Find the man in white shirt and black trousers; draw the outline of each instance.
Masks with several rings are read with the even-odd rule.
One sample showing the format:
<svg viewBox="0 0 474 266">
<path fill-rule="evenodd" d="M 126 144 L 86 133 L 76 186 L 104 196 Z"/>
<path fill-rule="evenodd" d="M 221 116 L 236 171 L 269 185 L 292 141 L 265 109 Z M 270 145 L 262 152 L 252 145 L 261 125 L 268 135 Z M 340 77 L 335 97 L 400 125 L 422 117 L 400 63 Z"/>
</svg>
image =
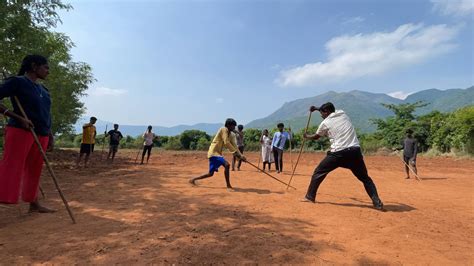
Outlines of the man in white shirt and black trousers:
<svg viewBox="0 0 474 266">
<path fill-rule="evenodd" d="M 348 116 L 341 110 L 336 110 L 333 104 L 329 102 L 318 108 L 314 106 L 310 106 L 310 112 L 319 111 L 323 119 L 317 131 L 314 135 L 305 134 L 304 138 L 317 140 L 321 137 L 326 136 L 330 139 L 331 145 L 331 149 L 317 167 L 314 172 L 311 179 L 306 196 L 302 201 L 305 202 L 315 202 L 316 195 L 318 188 L 325 178 L 327 174 L 339 167 L 350 169 L 355 176 L 363 183 L 366 191 L 373 203 L 374 209 L 383 210 L 383 204 L 378 195 L 376 187 L 373 181 L 368 175 L 367 169 L 361 152 L 360 145 L 353 126 Z"/>
</svg>

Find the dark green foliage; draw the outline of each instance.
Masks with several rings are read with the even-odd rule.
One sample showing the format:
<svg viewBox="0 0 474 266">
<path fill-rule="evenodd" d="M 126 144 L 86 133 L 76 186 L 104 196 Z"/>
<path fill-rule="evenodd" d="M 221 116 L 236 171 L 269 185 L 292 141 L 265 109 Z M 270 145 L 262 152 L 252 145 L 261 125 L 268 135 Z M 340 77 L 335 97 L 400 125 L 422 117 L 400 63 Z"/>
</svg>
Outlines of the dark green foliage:
<svg viewBox="0 0 474 266">
<path fill-rule="evenodd" d="M 198 141 L 201 139 L 204 139 L 208 141 L 210 140 L 210 137 L 206 132 L 198 130 L 185 130 L 179 137 L 180 142 L 183 149 L 188 150 L 196 150 L 198 145 Z M 203 141 L 201 141 L 201 146 L 203 145 Z"/>
<path fill-rule="evenodd" d="M 60 21 L 58 10 L 68 10 L 72 8 L 69 4 L 65 4 L 58 0 L 39 1 L 25 0 L 22 1 L 0 1 L 0 78 L 16 75 L 23 57 L 28 54 L 40 54 L 45 56 L 49 59 L 50 75 L 44 83 L 51 93 L 52 99 L 52 117 L 53 121 L 52 132 L 58 134 L 71 132 L 72 126 L 83 113 L 83 103 L 80 102 L 80 98 L 94 80 L 91 68 L 88 64 L 81 62 L 73 62 L 69 51 L 74 45 L 70 38 L 64 34 L 51 31 Z"/>
</svg>

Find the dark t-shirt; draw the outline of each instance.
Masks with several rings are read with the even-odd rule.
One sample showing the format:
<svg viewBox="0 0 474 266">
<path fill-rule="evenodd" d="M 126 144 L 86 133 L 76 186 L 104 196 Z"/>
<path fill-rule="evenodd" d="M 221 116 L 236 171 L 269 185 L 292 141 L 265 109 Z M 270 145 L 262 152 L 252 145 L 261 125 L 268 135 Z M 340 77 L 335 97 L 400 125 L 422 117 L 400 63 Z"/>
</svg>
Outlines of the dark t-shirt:
<svg viewBox="0 0 474 266">
<path fill-rule="evenodd" d="M 112 145 L 119 145 L 119 142 L 122 137 L 123 139 L 123 136 L 120 131 L 110 130 L 108 133 L 109 136 L 110 134 L 110 140 L 109 144 Z"/>
<path fill-rule="evenodd" d="M 26 114 L 33 124 L 37 134 L 41 136 L 49 136 L 51 125 L 51 115 L 50 111 L 51 107 L 51 99 L 48 90 L 42 85 L 33 82 L 24 76 L 17 76 L 6 79 L 4 83 L 0 85 L 0 100 L 7 97 L 11 98 L 13 108 L 13 112 L 21 116 L 23 116 L 13 96 L 17 96 Z M 21 128 L 20 123 L 11 117 L 8 123 L 9 126 Z"/>
<path fill-rule="evenodd" d="M 417 142 L 415 138 L 408 138 L 408 137 L 402 142 L 403 148 L 403 153 L 405 157 L 414 158 L 416 159 L 417 151 Z"/>
</svg>

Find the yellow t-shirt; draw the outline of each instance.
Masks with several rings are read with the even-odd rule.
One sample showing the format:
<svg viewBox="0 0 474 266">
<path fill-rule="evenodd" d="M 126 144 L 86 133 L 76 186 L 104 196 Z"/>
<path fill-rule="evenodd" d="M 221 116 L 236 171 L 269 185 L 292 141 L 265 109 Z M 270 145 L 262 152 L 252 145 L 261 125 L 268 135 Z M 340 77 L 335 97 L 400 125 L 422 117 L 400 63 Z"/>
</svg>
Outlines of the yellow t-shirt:
<svg viewBox="0 0 474 266">
<path fill-rule="evenodd" d="M 83 125 L 82 143 L 85 144 L 95 144 L 96 128 L 93 124 L 87 123 Z"/>
<path fill-rule="evenodd" d="M 222 156 L 223 148 L 226 147 L 231 153 L 238 152 L 241 156 L 240 152 L 237 147 L 236 143 L 236 139 L 234 133 L 229 131 L 226 127 L 221 127 L 215 136 L 209 148 L 208 154 L 208 158 L 212 157 L 213 156 Z"/>
</svg>

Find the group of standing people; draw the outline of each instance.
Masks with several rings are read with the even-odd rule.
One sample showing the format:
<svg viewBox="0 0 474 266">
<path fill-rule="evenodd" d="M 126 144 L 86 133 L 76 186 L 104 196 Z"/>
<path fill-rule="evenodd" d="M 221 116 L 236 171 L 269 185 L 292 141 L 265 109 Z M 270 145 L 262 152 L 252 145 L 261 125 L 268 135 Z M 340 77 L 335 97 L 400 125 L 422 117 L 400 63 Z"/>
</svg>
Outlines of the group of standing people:
<svg viewBox="0 0 474 266">
<path fill-rule="evenodd" d="M 281 173 L 283 170 L 283 155 L 285 147 L 287 141 L 292 141 L 291 129 L 284 131 L 284 123 L 278 123 L 277 126 L 278 131 L 274 133 L 273 138 L 270 137 L 268 129 L 263 129 L 262 135 L 260 139 L 261 149 L 261 154 L 263 165 L 263 170 L 266 170 L 266 166 L 268 166 L 268 170 L 271 171 L 271 165 L 274 161 L 277 173 Z"/>
<path fill-rule="evenodd" d="M 45 57 L 38 55 L 28 55 L 23 60 L 18 76 L 8 78 L 0 87 L 0 100 L 7 97 L 11 99 L 13 111 L 0 103 L 0 113 L 10 118 L 5 131 L 3 158 L 0 162 L 0 203 L 15 204 L 21 199 L 30 203 L 30 212 L 51 212 L 55 211 L 41 205 L 38 200 L 39 181 L 43 165 L 43 159 L 39 147 L 36 147 L 34 135 L 38 137 L 39 144 L 44 151 L 51 144 L 51 99 L 48 89 L 38 82 L 39 79 L 45 79 L 49 73 L 48 61 Z M 339 167 L 350 169 L 363 184 L 376 209 L 383 210 L 383 204 L 378 195 L 376 187 L 368 173 L 354 128 L 348 116 L 341 110 L 336 110 L 333 104 L 329 102 L 319 107 L 310 106 L 309 112 L 319 111 L 323 119 L 314 135 L 304 133 L 304 138 L 317 140 L 322 137 L 328 137 L 331 143 L 330 150 L 314 171 L 306 194 L 302 201 L 307 202 L 315 202 L 318 188 L 329 173 Z M 223 149 L 227 148 L 233 155 L 232 170 L 240 169 L 242 162 L 248 162 L 244 154 L 244 141 L 243 126 L 238 124 L 230 117 L 214 136 L 208 151 L 209 172 L 188 181 L 195 186 L 197 181 L 213 176 L 220 166 L 224 166 L 224 174 L 227 188 L 232 189 L 230 181 L 230 165 L 223 156 Z M 277 174 L 283 172 L 283 155 L 286 142 L 292 140 L 291 130 L 284 131 L 284 123 L 277 124 L 278 131 L 271 138 L 267 129 L 263 130 L 260 140 L 263 165 L 264 170 L 275 162 Z M 97 133 L 95 124 L 98 118 L 91 117 L 89 123 L 83 124 L 82 141 L 78 158 L 76 163 L 78 166 L 85 154 L 84 165 L 86 166 L 94 149 Z M 416 175 L 416 141 L 409 130 L 403 144 L 407 178 L 409 178 L 409 170 L 412 166 Z M 104 138 L 110 137 L 108 159 L 114 160 L 120 141 L 123 137 L 118 124 L 114 124 L 114 129 L 104 133 Z M 158 138 L 149 126 L 143 135 L 144 139 L 141 163 L 142 165 L 146 154 L 149 161 L 154 139 Z"/>
<path fill-rule="evenodd" d="M 95 124 L 98 118 L 95 117 L 91 117 L 89 122 L 83 125 L 82 139 L 78 159 L 77 157 L 76 165 L 78 168 L 83 156 L 85 156 L 84 163 L 84 167 L 88 166 L 89 157 L 94 151 L 96 140 L 97 132 Z M 119 148 L 120 142 L 124 137 L 119 130 L 119 124 L 114 124 L 112 130 L 106 131 L 104 133 L 104 141 L 109 136 L 109 149 L 108 153 L 107 158 L 112 164 L 114 160 Z M 152 127 L 151 124 L 143 134 L 144 141 L 142 151 L 141 163 L 139 164 L 144 164 L 145 155 L 147 155 L 147 159 L 146 162 L 148 163 L 151 153 L 152 148 L 154 144 L 154 142 L 159 137 L 152 132 Z"/>
</svg>

